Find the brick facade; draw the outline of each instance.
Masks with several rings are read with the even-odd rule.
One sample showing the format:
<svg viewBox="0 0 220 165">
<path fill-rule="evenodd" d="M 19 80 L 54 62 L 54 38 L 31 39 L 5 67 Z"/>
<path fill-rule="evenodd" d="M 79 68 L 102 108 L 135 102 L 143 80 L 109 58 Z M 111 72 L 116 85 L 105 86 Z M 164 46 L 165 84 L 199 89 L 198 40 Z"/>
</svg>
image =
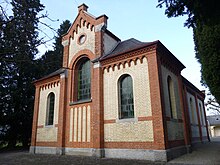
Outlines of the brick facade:
<svg viewBox="0 0 220 165">
<path fill-rule="evenodd" d="M 75 20 L 65 36 L 63 36 L 62 43 L 64 47 L 63 60 L 63 68 L 35 82 L 36 89 L 31 148 L 30 152 L 35 153 L 66 154 L 120 158 L 145 159 L 155 161 L 166 161 L 187 152 L 193 142 L 206 141 L 208 138 L 206 118 L 204 106 L 204 94 L 196 88 L 189 82 L 181 76 L 181 70 L 185 68 L 182 63 L 159 41 L 144 43 L 133 39 L 122 41 L 107 29 L 107 16 L 103 15 L 99 17 L 95 17 L 87 12 L 88 6 L 83 4 L 77 8 L 79 12 Z M 119 119 L 120 103 L 119 88 L 118 83 L 120 76 L 127 74 L 132 77 L 133 84 L 134 106 L 134 117 L 127 119 Z M 91 61 L 91 98 L 84 100 L 77 100 L 78 90 L 78 70 L 81 63 L 87 59 Z M 46 117 L 47 99 L 41 99 L 42 95 L 46 98 L 48 92 L 54 92 L 56 95 L 55 103 L 57 110 L 54 111 L 54 124 L 51 126 L 46 126 L 44 122 Z M 176 118 L 170 117 L 169 97 L 168 92 L 167 79 L 169 75 L 174 83 L 175 108 Z M 192 96 L 194 100 L 194 108 L 190 110 L 189 100 Z M 196 122 L 192 123 L 191 111 L 196 114 Z M 84 40 L 80 41 L 82 35 Z M 47 133 L 48 137 L 44 137 Z"/>
</svg>

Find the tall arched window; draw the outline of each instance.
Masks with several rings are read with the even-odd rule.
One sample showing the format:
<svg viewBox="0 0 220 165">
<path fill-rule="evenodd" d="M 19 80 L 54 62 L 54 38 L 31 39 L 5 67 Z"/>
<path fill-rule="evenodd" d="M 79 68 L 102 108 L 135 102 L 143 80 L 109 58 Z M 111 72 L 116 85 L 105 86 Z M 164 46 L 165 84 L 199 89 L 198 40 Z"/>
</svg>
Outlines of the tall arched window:
<svg viewBox="0 0 220 165">
<path fill-rule="evenodd" d="M 53 125 L 54 115 L 54 109 L 55 99 L 55 95 L 52 91 L 48 96 L 47 101 L 47 110 L 46 121 L 46 125 Z"/>
<path fill-rule="evenodd" d="M 205 125 L 204 122 L 203 110 L 200 102 L 199 104 L 199 109 L 201 116 L 201 124 L 202 126 Z"/>
<path fill-rule="evenodd" d="M 171 118 L 177 118 L 176 109 L 176 103 L 175 98 L 174 85 L 172 80 L 170 76 L 168 76 L 167 80 L 168 90 L 169 100 L 170 114 Z"/>
<path fill-rule="evenodd" d="M 78 71 L 78 80 L 77 97 L 78 102 L 79 100 L 83 100 L 90 99 L 91 97 L 91 73 L 90 69 L 91 65 L 90 60 L 86 59 L 88 60 L 84 60 L 79 66 Z"/>
<path fill-rule="evenodd" d="M 190 98 L 190 107 L 191 117 L 191 121 L 192 119 L 191 123 L 195 124 L 195 118 L 194 111 L 192 98 Z"/>
<path fill-rule="evenodd" d="M 119 80 L 119 117 L 120 119 L 129 118 L 134 118 L 134 109 L 133 92 L 133 87 L 132 80 L 131 76 L 126 74 L 126 75 L 121 76 L 121 78 Z"/>
</svg>

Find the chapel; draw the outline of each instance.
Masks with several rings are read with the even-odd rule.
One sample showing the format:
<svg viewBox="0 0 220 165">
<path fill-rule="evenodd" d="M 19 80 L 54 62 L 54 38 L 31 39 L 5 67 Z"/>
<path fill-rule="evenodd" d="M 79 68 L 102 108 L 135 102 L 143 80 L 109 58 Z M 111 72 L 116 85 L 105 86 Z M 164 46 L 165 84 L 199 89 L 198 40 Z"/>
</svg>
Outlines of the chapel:
<svg viewBox="0 0 220 165">
<path fill-rule="evenodd" d="M 68 31 L 62 38 L 62 43 L 64 51 L 62 68 L 34 82 L 36 88 L 32 134 L 30 152 L 34 153 L 78 155 L 94 156 L 98 157 L 132 159 L 136 159 L 156 161 L 167 161 L 190 151 L 192 144 L 210 140 L 209 139 L 206 116 L 204 105 L 205 94 L 197 88 L 180 74 L 185 67 L 160 41 L 142 42 L 136 39 L 132 38 L 122 41 L 107 28 L 107 23 L 108 17 L 104 15 L 96 17 L 89 13 L 87 5 L 83 4 L 78 7 L 78 14 Z"/>
</svg>

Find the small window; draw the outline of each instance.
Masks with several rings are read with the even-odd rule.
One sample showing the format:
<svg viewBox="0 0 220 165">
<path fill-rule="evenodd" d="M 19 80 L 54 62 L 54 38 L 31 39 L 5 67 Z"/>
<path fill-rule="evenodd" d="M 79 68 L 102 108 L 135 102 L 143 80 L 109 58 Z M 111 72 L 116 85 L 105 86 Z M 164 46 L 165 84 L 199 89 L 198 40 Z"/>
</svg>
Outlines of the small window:
<svg viewBox="0 0 220 165">
<path fill-rule="evenodd" d="M 86 40 L 86 34 L 85 36 L 84 34 L 80 36 L 78 40 L 78 42 L 80 45 L 84 43 Z"/>
<path fill-rule="evenodd" d="M 134 107 L 133 94 L 133 90 L 132 79 L 130 75 L 123 75 L 119 80 L 119 118 L 121 119 L 130 118 L 134 118 Z"/>
<path fill-rule="evenodd" d="M 176 109 L 176 103 L 175 98 L 174 85 L 172 80 L 170 76 L 168 76 L 167 80 L 168 90 L 169 100 L 170 114 L 171 118 L 177 118 Z"/>
<path fill-rule="evenodd" d="M 77 93 L 78 91 L 77 99 L 78 101 L 83 100 L 90 99 L 91 97 L 91 75 L 90 66 L 91 68 L 90 60 L 86 60 L 82 62 L 79 67 L 78 72 L 78 89 Z"/>
<path fill-rule="evenodd" d="M 48 95 L 47 102 L 47 114 L 46 121 L 46 125 L 53 125 L 54 115 L 54 108 L 55 100 L 55 96 L 53 92 L 52 92 Z"/>
</svg>

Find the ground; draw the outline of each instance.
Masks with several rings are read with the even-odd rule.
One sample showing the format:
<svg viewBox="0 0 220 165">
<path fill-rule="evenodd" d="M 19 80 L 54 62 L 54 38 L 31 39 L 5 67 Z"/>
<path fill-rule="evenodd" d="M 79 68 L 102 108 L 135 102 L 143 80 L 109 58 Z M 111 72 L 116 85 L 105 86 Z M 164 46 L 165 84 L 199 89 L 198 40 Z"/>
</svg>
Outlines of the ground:
<svg viewBox="0 0 220 165">
<path fill-rule="evenodd" d="M 73 156 L 61 155 L 63 156 L 52 155 L 30 154 L 27 150 L 25 151 L 15 151 L 1 152 L 0 155 L 0 164 L 3 165 L 59 165 L 136 165 L 157 164 L 180 165 L 197 164 L 202 165 L 200 164 L 211 165 L 220 165 L 220 137 L 216 138 L 213 138 L 211 142 L 207 142 L 202 144 L 197 144 L 193 146 L 193 152 L 189 154 L 184 155 L 180 157 L 170 161 L 168 163 L 156 162 L 143 161 L 133 160 L 113 159 L 101 158 L 102 159 L 91 157 Z"/>
</svg>

